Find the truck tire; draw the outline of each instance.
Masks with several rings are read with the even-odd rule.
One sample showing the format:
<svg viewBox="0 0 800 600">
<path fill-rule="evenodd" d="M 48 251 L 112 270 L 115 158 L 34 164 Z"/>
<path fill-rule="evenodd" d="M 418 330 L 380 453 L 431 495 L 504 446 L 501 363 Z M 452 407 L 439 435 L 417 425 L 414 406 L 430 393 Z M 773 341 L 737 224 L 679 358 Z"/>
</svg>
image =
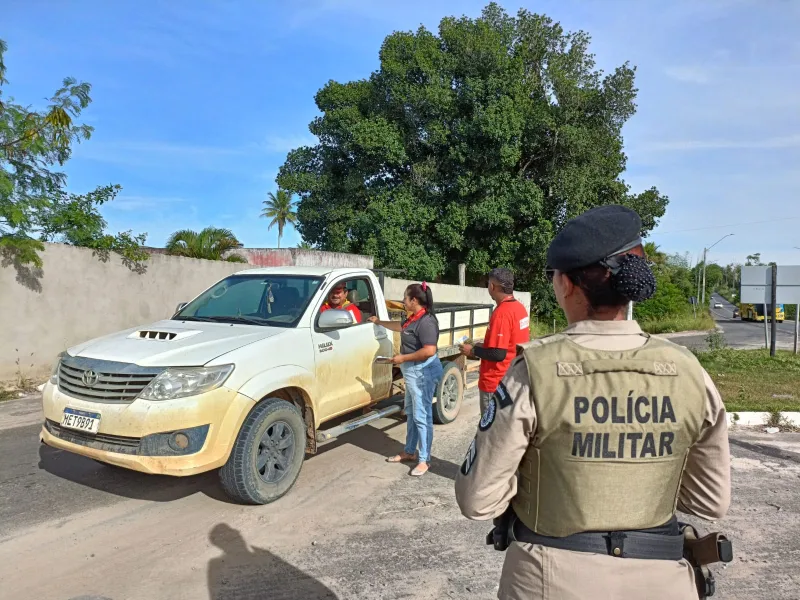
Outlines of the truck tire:
<svg viewBox="0 0 800 600">
<path fill-rule="evenodd" d="M 456 419 L 459 413 L 463 399 L 464 387 L 463 375 L 458 365 L 454 362 L 444 362 L 443 375 L 436 392 L 437 401 L 433 405 L 433 419 L 436 424 L 446 424 L 450 423 Z"/>
<path fill-rule="evenodd" d="M 220 470 L 221 486 L 231 498 L 245 504 L 268 504 L 284 496 L 293 485 L 300 472 L 305 456 L 305 424 L 300 410 L 293 404 L 277 398 L 267 398 L 255 406 L 242 425 L 227 462 Z"/>
</svg>

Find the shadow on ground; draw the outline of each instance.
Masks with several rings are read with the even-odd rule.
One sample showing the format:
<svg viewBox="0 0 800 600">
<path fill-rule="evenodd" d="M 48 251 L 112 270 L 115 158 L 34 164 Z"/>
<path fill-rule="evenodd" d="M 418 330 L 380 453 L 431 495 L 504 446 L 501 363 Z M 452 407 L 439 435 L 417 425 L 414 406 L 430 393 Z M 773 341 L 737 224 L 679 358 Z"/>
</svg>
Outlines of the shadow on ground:
<svg viewBox="0 0 800 600">
<path fill-rule="evenodd" d="M 240 532 L 226 524 L 219 524 L 214 527 L 208 537 L 213 545 L 222 550 L 223 554 L 211 560 L 208 566 L 208 587 L 211 600 L 259 600 L 267 598 L 271 600 L 287 600 L 302 599 L 306 600 L 337 599 L 337 595 L 324 584 L 265 549 L 254 547 L 250 548 Z"/>
<path fill-rule="evenodd" d="M 110 465 L 41 444 L 39 448 L 39 468 L 59 478 L 120 497 L 158 502 L 170 502 L 198 493 L 202 493 L 220 502 L 233 503 L 220 487 L 217 470 L 190 477 L 177 477 L 150 475 Z"/>
<path fill-rule="evenodd" d="M 151 475 L 102 463 L 89 458 L 39 444 L 39 468 L 59 478 L 103 492 L 125 498 L 161 502 L 169 502 L 200 493 L 221 502 L 236 504 L 225 494 L 220 485 L 217 470 L 189 477 L 178 477 Z M 375 460 L 379 461 L 403 451 L 403 445 L 385 432 L 400 427 L 403 434 L 406 426 L 404 417 L 393 418 L 393 423 L 383 428 L 378 428 L 368 425 L 347 433 L 332 441 L 320 446 L 317 454 L 323 454 L 343 445 L 349 444 L 375 454 Z M 430 473 L 454 480 L 460 466 L 433 456 L 430 463 Z M 411 463 L 405 463 L 409 473 L 415 466 Z M 306 460 L 313 461 L 315 456 L 307 456 Z"/>
<path fill-rule="evenodd" d="M 349 444 L 375 454 L 377 460 L 383 461 L 388 457 L 398 454 L 404 450 L 404 444 L 394 439 L 386 432 L 397 427 L 402 427 L 404 432 L 406 425 L 405 418 L 394 418 L 395 423 L 382 428 L 378 428 L 367 425 L 356 430 L 345 434 L 333 441 L 320 446 L 317 454 L 323 454 L 343 445 Z M 460 466 L 432 455 L 429 472 L 449 479 L 454 480 Z M 415 465 L 408 462 L 408 472 L 412 470 Z M 435 450 L 435 436 L 434 438 L 434 452 Z"/>
</svg>

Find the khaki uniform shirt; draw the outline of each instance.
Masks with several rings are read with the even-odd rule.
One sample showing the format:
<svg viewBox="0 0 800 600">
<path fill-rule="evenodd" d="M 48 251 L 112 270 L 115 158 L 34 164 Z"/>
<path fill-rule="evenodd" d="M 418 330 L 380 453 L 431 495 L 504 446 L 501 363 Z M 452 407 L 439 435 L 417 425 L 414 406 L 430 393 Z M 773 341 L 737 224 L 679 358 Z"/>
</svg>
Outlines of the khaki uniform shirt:
<svg viewBox="0 0 800 600">
<path fill-rule="evenodd" d="M 498 594 L 500 600 L 571 599 L 614 600 L 696 600 L 697 596 L 692 569 L 686 561 L 668 561 L 619 558 L 606 555 L 568 551 L 515 542 L 507 549 Z M 472 520 L 488 520 L 503 514 L 517 490 L 517 468 L 537 429 L 537 416 L 531 396 L 530 382 L 525 361 L 517 358 L 502 381 L 514 403 L 505 408 L 498 407 L 491 428 L 476 433 L 474 454 L 468 474 L 458 473 L 455 486 L 456 498 L 463 515 Z M 703 433 L 689 453 L 678 497 L 678 510 L 709 520 L 722 518 L 728 510 L 731 494 L 730 461 L 726 413 L 720 394 L 705 370 L 706 402 Z M 643 345 L 646 339 L 636 321 L 582 321 L 569 326 L 564 332 L 575 342 L 588 348 L 611 351 L 633 349 Z"/>
</svg>

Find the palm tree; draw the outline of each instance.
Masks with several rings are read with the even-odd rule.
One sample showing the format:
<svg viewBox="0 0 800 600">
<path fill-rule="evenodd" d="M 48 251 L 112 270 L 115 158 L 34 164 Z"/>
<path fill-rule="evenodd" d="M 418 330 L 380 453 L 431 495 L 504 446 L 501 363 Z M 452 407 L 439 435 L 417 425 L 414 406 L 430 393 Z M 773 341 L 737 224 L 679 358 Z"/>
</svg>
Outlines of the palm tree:
<svg viewBox="0 0 800 600">
<path fill-rule="evenodd" d="M 167 241 L 166 248 L 168 254 L 187 257 L 211 260 L 224 260 L 230 262 L 248 262 L 245 258 L 237 254 L 233 254 L 225 258 L 222 257 L 226 252 L 242 247 L 242 245 L 231 231 L 223 228 L 208 227 L 199 232 L 188 230 L 180 230 L 173 233 Z"/>
<path fill-rule="evenodd" d="M 314 249 L 313 245 L 306 241 L 302 241 L 298 244 L 297 248 L 299 249 L 312 250 Z"/>
<path fill-rule="evenodd" d="M 268 230 L 277 224 L 278 228 L 278 248 L 280 248 L 280 243 L 286 224 L 295 224 L 297 221 L 297 214 L 295 210 L 296 203 L 292 200 L 292 193 L 285 190 L 279 189 L 276 194 L 269 192 L 268 196 L 268 200 L 263 201 L 264 207 L 261 216 L 272 219 L 269 225 Z"/>
<path fill-rule="evenodd" d="M 646 242 L 643 248 L 648 260 L 658 265 L 662 265 L 666 263 L 667 257 L 665 253 L 661 251 L 659 246 L 653 242 Z"/>
</svg>

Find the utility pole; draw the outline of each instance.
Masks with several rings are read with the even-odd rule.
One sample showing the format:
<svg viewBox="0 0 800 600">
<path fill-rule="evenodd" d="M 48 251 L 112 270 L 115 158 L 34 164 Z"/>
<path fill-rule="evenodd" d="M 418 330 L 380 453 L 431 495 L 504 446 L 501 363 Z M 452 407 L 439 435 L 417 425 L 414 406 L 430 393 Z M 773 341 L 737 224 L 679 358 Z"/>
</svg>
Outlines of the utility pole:
<svg viewBox="0 0 800 600">
<path fill-rule="evenodd" d="M 769 313 L 766 301 L 763 306 L 764 318 L 765 345 L 765 349 L 769 350 L 770 346 L 769 327 L 768 315 Z"/>
<path fill-rule="evenodd" d="M 776 353 L 777 323 L 776 315 L 777 299 L 777 265 L 773 264 L 771 268 L 771 275 L 772 279 L 771 284 L 771 329 L 770 352 L 770 356 L 774 357 Z"/>
<path fill-rule="evenodd" d="M 706 277 L 706 263 L 707 251 L 712 248 L 727 237 L 735 235 L 731 233 L 726 235 L 721 238 L 716 242 L 707 248 L 704 248 L 703 255 L 702 287 L 702 292 L 701 303 L 705 308 L 705 299 Z"/>
<path fill-rule="evenodd" d="M 700 263 L 699 259 L 696 265 L 696 283 L 697 293 L 696 297 L 699 302 L 700 296 L 700 290 L 701 276 L 700 267 Z"/>
<path fill-rule="evenodd" d="M 794 354 L 797 355 L 798 353 L 798 339 L 800 336 L 800 304 L 797 304 L 795 310 L 795 319 L 794 342 Z M 794 249 L 800 250 L 800 247 L 794 247 Z"/>
<path fill-rule="evenodd" d="M 703 264 L 702 277 L 701 300 L 701 306 L 705 307 L 705 301 L 706 279 L 706 264 L 707 250 L 708 249 L 704 248 L 703 255 Z"/>
</svg>

